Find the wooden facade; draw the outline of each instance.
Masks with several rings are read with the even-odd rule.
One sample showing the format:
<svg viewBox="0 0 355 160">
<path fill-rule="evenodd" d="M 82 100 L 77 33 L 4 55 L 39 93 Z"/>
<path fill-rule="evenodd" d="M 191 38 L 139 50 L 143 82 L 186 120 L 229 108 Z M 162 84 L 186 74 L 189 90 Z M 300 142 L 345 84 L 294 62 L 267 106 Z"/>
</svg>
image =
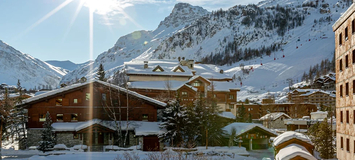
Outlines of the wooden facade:
<svg viewBox="0 0 355 160">
<path fill-rule="evenodd" d="M 79 122 L 85 122 L 96 119 L 104 121 L 113 121 L 112 115 L 119 117 L 119 105 L 121 105 L 121 117 L 122 121 L 127 121 L 127 107 L 129 110 L 128 121 L 138 121 L 157 122 L 157 110 L 164 108 L 166 104 L 152 99 L 131 91 L 125 92 L 124 88 L 118 92 L 115 88 L 108 85 L 103 82 L 94 81 L 89 83 L 77 85 L 77 87 L 72 87 L 68 89 L 63 88 L 49 92 L 39 98 L 34 97 L 23 103 L 28 110 L 28 120 L 27 129 L 42 128 L 45 120 L 46 113 L 49 112 L 54 123 L 58 123 L 75 124 Z M 99 124 L 93 124 L 77 131 L 72 131 L 75 140 L 79 138 L 84 144 L 91 145 L 108 145 L 110 140 L 115 138 L 116 131 Z M 107 110 L 115 110 L 116 114 L 113 114 Z M 60 133 L 64 134 L 63 131 L 56 131 L 56 133 Z M 75 138 L 75 134 L 79 134 L 79 136 Z M 153 144 L 144 144 L 148 146 Z"/>
</svg>

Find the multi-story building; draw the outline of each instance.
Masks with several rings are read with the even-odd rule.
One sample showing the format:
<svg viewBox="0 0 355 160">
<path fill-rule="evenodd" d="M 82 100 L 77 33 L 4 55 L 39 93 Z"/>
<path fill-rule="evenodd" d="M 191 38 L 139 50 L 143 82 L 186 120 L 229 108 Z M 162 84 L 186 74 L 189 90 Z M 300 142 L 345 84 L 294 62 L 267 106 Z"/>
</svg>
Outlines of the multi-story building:
<svg viewBox="0 0 355 160">
<path fill-rule="evenodd" d="M 322 105 L 330 107 L 334 107 L 335 105 L 335 94 L 334 94 L 331 92 L 327 92 L 322 90 L 316 89 L 295 89 L 294 91 L 289 93 L 289 101 L 293 103 L 308 103 Z"/>
<path fill-rule="evenodd" d="M 352 4 L 345 13 L 342 14 L 342 15 L 333 26 L 333 30 L 335 33 L 335 44 L 336 78 L 336 99 L 337 135 L 336 133 L 337 141 L 337 158 L 340 160 L 355 160 L 355 134 L 354 130 L 355 122 L 355 95 L 355 75 L 355 36 L 353 36 L 355 33 L 355 4 Z"/>
<path fill-rule="evenodd" d="M 206 98 L 214 98 L 221 111 L 231 112 L 235 115 L 236 111 L 237 93 L 240 90 L 237 85 L 230 76 L 224 74 L 223 70 L 219 69 L 215 65 L 211 65 L 195 63 L 193 60 L 185 60 L 184 58 L 179 60 L 163 60 L 137 61 L 125 62 L 124 67 L 125 72 L 129 78 L 129 87 L 130 89 L 139 93 L 158 100 L 166 102 L 168 100 L 177 96 L 181 99 L 181 103 L 190 104 L 197 98 L 201 97 Z"/>
<path fill-rule="evenodd" d="M 43 128 L 43 124 L 46 120 L 46 113 L 50 114 L 53 124 L 52 123 L 53 131 L 56 136 L 56 140 L 57 144 L 64 144 L 69 147 L 80 144 L 90 146 L 92 150 L 102 150 L 103 145 L 119 145 L 117 130 L 118 130 L 116 122 L 121 125 L 122 136 L 128 131 L 126 144 L 129 146 L 142 144 L 143 150 L 160 150 L 160 145 L 159 140 L 157 135 L 160 134 L 158 110 L 163 109 L 167 104 L 137 93 L 108 83 L 94 80 L 95 81 L 76 84 L 58 89 L 38 95 L 28 99 L 24 100 L 23 106 L 28 110 L 28 121 L 26 125 L 28 138 L 27 146 L 36 146 L 41 139 L 40 135 Z M 121 119 L 117 118 L 112 117 L 121 117 Z"/>
</svg>

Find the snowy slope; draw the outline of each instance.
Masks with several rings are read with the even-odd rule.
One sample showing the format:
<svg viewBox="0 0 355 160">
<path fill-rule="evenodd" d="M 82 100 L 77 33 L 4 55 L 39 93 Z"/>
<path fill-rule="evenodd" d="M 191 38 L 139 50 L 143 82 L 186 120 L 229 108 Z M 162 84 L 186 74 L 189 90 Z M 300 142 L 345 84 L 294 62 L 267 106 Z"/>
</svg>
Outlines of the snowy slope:
<svg viewBox="0 0 355 160">
<path fill-rule="evenodd" d="M 80 78 L 84 76 L 88 77 L 90 65 L 93 65 L 93 75 L 97 71 L 98 67 L 102 62 L 104 68 L 107 72 L 106 75 L 111 75 L 115 72 L 122 68 L 123 63 L 131 60 L 136 58 L 141 59 L 147 59 L 151 57 L 151 52 L 163 41 L 168 37 L 172 35 L 178 31 L 196 20 L 204 15 L 208 14 L 208 11 L 196 6 L 192 6 L 188 4 L 184 3 L 179 3 L 175 5 L 175 6 L 171 14 L 162 21 L 157 29 L 153 31 L 136 31 L 132 33 L 126 35 L 119 38 L 115 45 L 107 51 L 102 53 L 97 57 L 93 63 L 82 66 L 75 70 L 64 76 L 61 83 L 74 81 L 76 78 Z"/>
<path fill-rule="evenodd" d="M 58 67 L 55 67 L 47 63 L 33 57 L 27 54 L 22 53 L 5 43 L 0 40 L 0 83 L 5 83 L 11 85 L 16 85 L 18 79 L 20 79 L 22 86 L 28 89 L 32 88 L 36 86 L 52 86 L 53 88 L 57 87 L 62 76 L 66 75 L 66 71 Z"/>
<path fill-rule="evenodd" d="M 286 93 L 287 79 L 292 79 L 295 83 L 300 81 L 302 75 L 310 66 L 320 62 L 324 59 L 331 59 L 335 48 L 334 37 L 331 26 L 349 6 L 340 0 L 327 0 L 316 2 L 316 0 L 265 0 L 256 5 L 240 6 L 235 6 L 225 11 L 215 11 L 211 13 L 201 8 L 182 3 L 176 5 L 171 14 L 161 22 L 157 29 L 153 31 L 138 31 L 119 38 L 115 46 L 98 56 L 93 64 L 94 74 L 99 64 L 103 62 L 104 68 L 108 71 L 106 75 L 110 75 L 121 68 L 124 61 L 152 59 L 177 59 L 177 57 L 185 57 L 199 61 L 209 59 L 210 63 L 223 64 L 217 68 L 223 69 L 229 76 L 234 77 L 237 84 L 241 84 L 241 90 L 238 94 L 238 100 L 243 100 L 248 97 L 249 99 L 258 100 L 273 93 L 276 97 L 283 97 Z M 88 76 L 89 66 L 77 69 L 63 77 L 62 82 L 69 82 L 77 77 Z M 244 71 L 253 67 L 249 74 L 243 73 L 240 64 L 244 64 Z M 245 21 L 248 16 L 250 21 Z"/>
<path fill-rule="evenodd" d="M 68 70 L 68 72 L 71 71 L 75 70 L 77 68 L 82 65 L 86 65 L 85 64 L 90 62 L 86 62 L 82 64 L 76 64 L 68 60 L 66 61 L 50 60 L 46 61 L 45 62 L 57 67 L 59 67 L 63 69 Z"/>
</svg>

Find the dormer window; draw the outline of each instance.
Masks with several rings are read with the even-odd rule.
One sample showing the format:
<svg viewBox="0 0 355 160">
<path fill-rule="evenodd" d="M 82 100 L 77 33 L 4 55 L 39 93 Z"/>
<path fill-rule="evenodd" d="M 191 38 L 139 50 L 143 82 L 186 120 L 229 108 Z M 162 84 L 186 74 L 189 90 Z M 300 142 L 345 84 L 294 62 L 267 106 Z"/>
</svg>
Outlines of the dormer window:
<svg viewBox="0 0 355 160">
<path fill-rule="evenodd" d="M 193 81 L 193 86 L 196 87 L 197 87 L 201 86 L 201 82 L 197 81 L 195 81 L 194 83 Z"/>
<path fill-rule="evenodd" d="M 175 67 L 172 69 L 172 72 L 185 72 L 184 68 L 183 70 L 182 67 L 179 65 Z"/>
<path fill-rule="evenodd" d="M 157 66 L 153 69 L 153 72 L 164 72 L 164 71 L 159 65 Z"/>
</svg>

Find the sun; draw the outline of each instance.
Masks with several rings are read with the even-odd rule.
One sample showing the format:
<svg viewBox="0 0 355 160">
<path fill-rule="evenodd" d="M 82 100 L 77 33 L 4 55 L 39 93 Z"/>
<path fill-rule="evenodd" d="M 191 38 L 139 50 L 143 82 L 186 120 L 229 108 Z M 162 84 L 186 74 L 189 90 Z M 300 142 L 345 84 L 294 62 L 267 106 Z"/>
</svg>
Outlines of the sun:
<svg viewBox="0 0 355 160">
<path fill-rule="evenodd" d="M 117 5 L 118 1 L 116 0 L 81 0 L 84 1 L 84 6 L 88 7 L 89 8 L 94 12 L 101 15 L 106 15 L 115 10 L 115 8 L 118 4 Z"/>
</svg>

